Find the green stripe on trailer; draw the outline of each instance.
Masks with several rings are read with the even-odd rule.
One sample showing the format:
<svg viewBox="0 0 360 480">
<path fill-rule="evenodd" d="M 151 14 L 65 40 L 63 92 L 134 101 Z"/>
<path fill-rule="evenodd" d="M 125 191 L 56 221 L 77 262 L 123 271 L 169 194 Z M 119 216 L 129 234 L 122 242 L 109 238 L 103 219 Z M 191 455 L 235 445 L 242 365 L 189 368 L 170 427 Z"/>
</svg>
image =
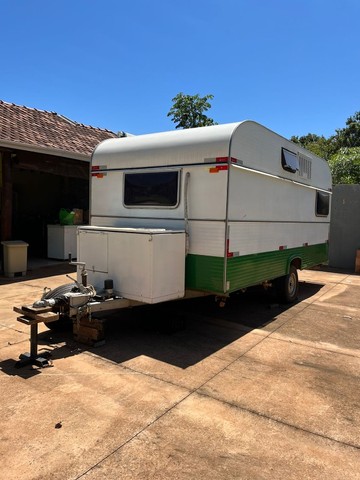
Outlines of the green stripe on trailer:
<svg viewBox="0 0 360 480">
<path fill-rule="evenodd" d="M 259 284 L 267 280 L 270 280 L 288 274 L 290 263 L 295 259 L 300 259 L 302 269 L 309 268 L 328 261 L 328 243 L 314 245 L 254 254 L 227 258 L 227 288 L 224 292 L 223 285 L 224 257 L 218 257 L 202 256 L 189 254 L 186 259 L 186 289 L 202 290 L 216 294 L 230 293 L 240 289 Z"/>
<path fill-rule="evenodd" d="M 219 257 L 196 255 L 188 254 L 186 258 L 185 277 L 185 288 L 215 293 L 223 293 L 223 281 L 224 261 L 224 257 Z"/>
</svg>

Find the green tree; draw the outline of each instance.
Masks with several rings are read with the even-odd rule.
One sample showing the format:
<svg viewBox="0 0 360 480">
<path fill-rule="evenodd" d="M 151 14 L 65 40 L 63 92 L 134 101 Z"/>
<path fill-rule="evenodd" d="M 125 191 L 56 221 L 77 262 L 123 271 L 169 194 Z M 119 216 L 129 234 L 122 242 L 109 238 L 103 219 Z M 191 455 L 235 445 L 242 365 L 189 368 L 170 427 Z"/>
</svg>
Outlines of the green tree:
<svg viewBox="0 0 360 480">
<path fill-rule="evenodd" d="M 332 174 L 333 180 L 333 184 L 355 184 L 360 183 L 360 110 L 346 120 L 346 127 L 335 130 L 336 134 L 327 138 L 310 133 L 304 136 L 293 136 L 290 140 L 301 145 L 321 157 L 328 161 Z"/>
<path fill-rule="evenodd" d="M 172 99 L 173 105 L 167 115 L 168 117 L 172 117 L 172 121 L 176 124 L 176 129 L 180 128 L 184 129 L 193 128 L 212 125 L 216 125 L 213 119 L 202 113 L 208 111 L 211 107 L 209 100 L 213 100 L 213 95 L 209 94 L 201 98 L 198 94 L 194 95 L 187 95 L 181 92 Z"/>
<path fill-rule="evenodd" d="M 355 147 L 360 147 L 360 110 L 352 116 L 347 119 L 346 123 L 346 127 L 341 129 L 337 129 L 335 138 L 338 148 L 342 148 L 346 147 L 350 148 Z"/>
<path fill-rule="evenodd" d="M 333 184 L 360 184 L 360 147 L 354 147 L 352 148 L 342 148 L 329 159 L 329 164 L 332 175 Z"/>
<path fill-rule="evenodd" d="M 299 144 L 310 151 L 324 159 L 329 160 L 330 156 L 335 153 L 337 149 L 336 142 L 334 142 L 333 137 L 327 139 L 323 136 L 318 136 L 318 135 L 310 133 L 304 136 L 293 136 L 290 140 L 294 142 Z"/>
</svg>

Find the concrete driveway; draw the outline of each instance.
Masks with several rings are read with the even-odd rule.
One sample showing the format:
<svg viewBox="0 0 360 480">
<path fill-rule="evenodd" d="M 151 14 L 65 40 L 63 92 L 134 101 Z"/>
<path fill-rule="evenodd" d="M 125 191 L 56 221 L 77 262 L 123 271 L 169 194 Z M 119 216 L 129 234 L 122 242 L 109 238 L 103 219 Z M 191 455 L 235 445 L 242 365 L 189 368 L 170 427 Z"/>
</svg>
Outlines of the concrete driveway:
<svg viewBox="0 0 360 480">
<path fill-rule="evenodd" d="M 165 309 L 160 306 L 144 310 L 142 306 L 110 316 L 106 324 L 106 344 L 95 349 L 75 342 L 71 333 L 53 333 L 41 323 L 38 348 L 51 352 L 53 364 L 51 368 L 15 367 L 20 354 L 29 351 L 29 327 L 18 322 L 13 307 L 31 303 L 40 298 L 44 287 L 52 288 L 70 282 L 65 273 L 74 272 L 73 267 L 62 265 L 28 272 L 28 276 L 11 279 L 0 277 L 0 480 L 191 479 L 227 479 L 360 479 L 360 275 L 317 270 L 298 272 L 301 281 L 299 302 L 290 307 L 276 304 L 264 291 L 255 289 L 231 298 L 222 309 L 210 297 L 175 303 Z M 185 330 L 171 334 L 162 329 L 160 318 L 181 316 L 187 323 Z"/>
</svg>

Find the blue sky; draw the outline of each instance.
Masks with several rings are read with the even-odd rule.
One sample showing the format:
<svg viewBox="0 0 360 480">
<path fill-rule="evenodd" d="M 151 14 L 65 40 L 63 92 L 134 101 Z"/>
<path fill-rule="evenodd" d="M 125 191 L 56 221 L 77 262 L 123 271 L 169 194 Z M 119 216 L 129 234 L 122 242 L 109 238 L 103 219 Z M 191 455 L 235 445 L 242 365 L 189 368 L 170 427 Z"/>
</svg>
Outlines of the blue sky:
<svg viewBox="0 0 360 480">
<path fill-rule="evenodd" d="M 174 129 L 175 125 L 167 115 L 175 95 L 180 92 L 191 95 L 214 95 L 208 115 L 220 124 L 250 119 L 256 121 L 286 137 L 314 133 L 328 137 L 344 126 L 347 118 L 360 110 L 360 38 L 359 34 L 360 0 L 70 0 L 0 0 L 1 38 L 0 100 L 43 110 L 54 111 L 81 123 L 115 131 L 123 130 L 137 135 Z"/>
</svg>

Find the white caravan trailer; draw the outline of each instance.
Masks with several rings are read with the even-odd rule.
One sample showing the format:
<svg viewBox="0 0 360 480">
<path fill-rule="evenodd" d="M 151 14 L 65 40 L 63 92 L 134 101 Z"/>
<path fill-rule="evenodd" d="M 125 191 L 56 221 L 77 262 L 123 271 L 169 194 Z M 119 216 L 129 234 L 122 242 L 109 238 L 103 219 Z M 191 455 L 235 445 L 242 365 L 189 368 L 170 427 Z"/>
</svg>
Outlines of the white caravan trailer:
<svg viewBox="0 0 360 480">
<path fill-rule="evenodd" d="M 52 310 L 60 315 L 78 319 L 96 312 L 142 304 L 152 304 L 197 295 L 213 295 L 224 298 L 235 292 L 259 284 L 276 286 L 284 302 L 295 301 L 298 291 L 297 270 L 327 262 L 332 178 L 326 161 L 253 121 L 234 123 L 106 140 L 100 143 L 93 152 L 91 163 L 90 225 L 77 227 L 77 270 L 76 284 L 61 287 L 42 296 L 42 305 L 52 302 Z"/>
<path fill-rule="evenodd" d="M 297 294 L 297 269 L 307 268 L 327 261 L 330 214 L 331 174 L 326 161 L 253 121 L 235 123 L 105 140 L 94 149 L 91 164 L 91 188 L 90 225 L 78 228 L 78 261 L 85 263 L 90 283 L 97 289 L 108 279 L 112 279 L 115 290 L 119 296 L 146 303 L 154 303 L 182 297 L 191 292 L 203 292 L 223 296 L 247 287 L 283 278 L 283 299 L 291 302 Z"/>
</svg>

